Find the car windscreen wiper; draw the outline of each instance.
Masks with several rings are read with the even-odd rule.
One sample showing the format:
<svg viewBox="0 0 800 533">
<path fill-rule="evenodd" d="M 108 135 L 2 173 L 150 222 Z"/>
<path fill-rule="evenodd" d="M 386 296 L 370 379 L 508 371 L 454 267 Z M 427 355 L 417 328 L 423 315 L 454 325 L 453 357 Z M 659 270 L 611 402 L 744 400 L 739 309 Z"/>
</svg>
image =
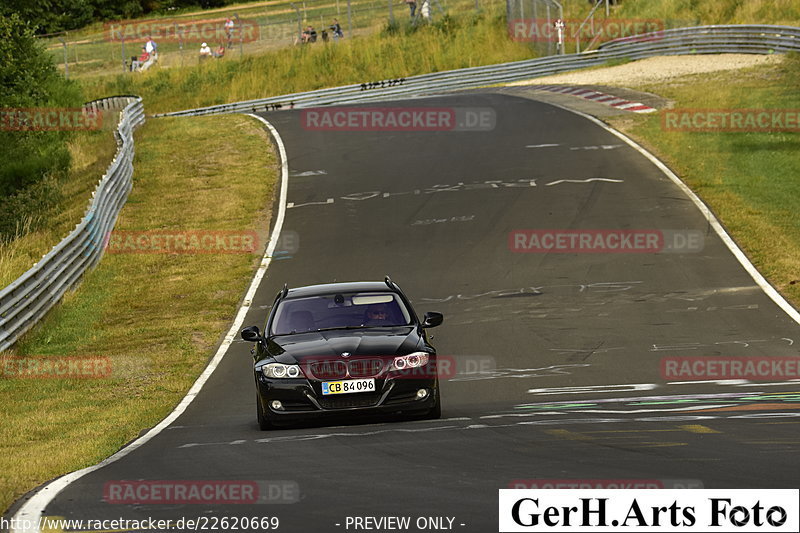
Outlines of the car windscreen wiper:
<svg viewBox="0 0 800 533">
<path fill-rule="evenodd" d="M 321 331 L 342 330 L 359 329 L 373 327 L 375 326 L 369 326 L 359 325 L 357 326 L 344 326 L 332 327 L 322 328 L 314 330 L 315 331 Z"/>
</svg>

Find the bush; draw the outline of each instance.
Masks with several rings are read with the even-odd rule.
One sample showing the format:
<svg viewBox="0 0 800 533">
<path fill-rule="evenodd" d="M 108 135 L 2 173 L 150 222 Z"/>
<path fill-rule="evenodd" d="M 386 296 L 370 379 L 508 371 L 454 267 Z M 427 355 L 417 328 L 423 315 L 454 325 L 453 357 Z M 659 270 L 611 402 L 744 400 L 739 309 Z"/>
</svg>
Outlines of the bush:
<svg viewBox="0 0 800 533">
<path fill-rule="evenodd" d="M 46 131 L 9 131 L 0 129 L 0 186 L 0 212 L 4 213 L 0 238 L 14 238 L 15 228 L 27 219 L 40 220 L 47 208 L 55 204 L 58 198 L 53 187 L 39 185 L 47 178 L 58 179 L 69 169 L 70 157 L 66 142 L 72 135 L 68 132 Z M 58 72 L 41 44 L 35 40 L 32 27 L 15 14 L 0 17 L 0 108 L 33 108 L 42 107 L 73 108 L 82 106 L 83 98 L 78 85 L 63 78 Z"/>
</svg>

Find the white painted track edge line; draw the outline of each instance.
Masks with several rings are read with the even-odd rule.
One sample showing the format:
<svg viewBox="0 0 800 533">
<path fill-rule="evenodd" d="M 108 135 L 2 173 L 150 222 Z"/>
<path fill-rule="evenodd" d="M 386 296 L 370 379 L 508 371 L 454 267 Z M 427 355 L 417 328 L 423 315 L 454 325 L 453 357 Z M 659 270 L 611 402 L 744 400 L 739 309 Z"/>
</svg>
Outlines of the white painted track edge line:
<svg viewBox="0 0 800 533">
<path fill-rule="evenodd" d="M 717 234 L 730 251 L 755 282 L 775 304 L 783 310 L 791 319 L 800 325 L 800 312 L 791 305 L 763 276 L 750 261 L 741 249 L 727 232 L 710 209 L 674 172 L 656 157 L 629 137 L 595 117 L 557 104 L 549 104 L 583 117 L 598 125 L 616 136 L 643 155 L 665 174 L 670 180 L 684 192 L 700 211 Z"/>
<path fill-rule="evenodd" d="M 281 188 L 278 214 L 266 251 L 249 287 L 232 325 L 212 359 L 177 406 L 160 422 L 146 433 L 98 464 L 67 474 L 54 480 L 42 488 L 20 507 L 13 517 L 17 524 L 29 524 L 33 527 L 9 529 L 10 533 L 40 533 L 39 521 L 46 506 L 62 491 L 70 484 L 86 475 L 102 468 L 121 459 L 145 444 L 166 428 L 180 416 L 197 396 L 226 353 L 236 336 L 252 303 L 253 298 L 272 259 L 282 227 L 286 211 L 286 202 L 288 191 L 288 160 L 283 142 L 277 130 L 262 117 L 252 114 L 246 114 L 264 123 L 276 141 L 281 159 Z"/>
</svg>

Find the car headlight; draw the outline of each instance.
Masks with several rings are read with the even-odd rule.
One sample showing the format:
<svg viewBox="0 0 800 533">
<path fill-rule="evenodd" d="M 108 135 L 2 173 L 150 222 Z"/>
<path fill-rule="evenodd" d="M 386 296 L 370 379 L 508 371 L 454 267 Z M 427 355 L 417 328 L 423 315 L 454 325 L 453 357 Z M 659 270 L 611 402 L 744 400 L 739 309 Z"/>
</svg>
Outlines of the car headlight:
<svg viewBox="0 0 800 533">
<path fill-rule="evenodd" d="M 268 378 L 283 379 L 291 379 L 305 377 L 299 365 L 294 364 L 290 365 L 279 363 L 270 363 L 261 367 L 262 374 Z"/>
<path fill-rule="evenodd" d="M 390 371 L 411 369 L 421 367 L 427 364 L 429 360 L 429 354 L 426 352 L 414 352 L 414 353 L 402 356 L 395 357 L 391 366 Z"/>
</svg>

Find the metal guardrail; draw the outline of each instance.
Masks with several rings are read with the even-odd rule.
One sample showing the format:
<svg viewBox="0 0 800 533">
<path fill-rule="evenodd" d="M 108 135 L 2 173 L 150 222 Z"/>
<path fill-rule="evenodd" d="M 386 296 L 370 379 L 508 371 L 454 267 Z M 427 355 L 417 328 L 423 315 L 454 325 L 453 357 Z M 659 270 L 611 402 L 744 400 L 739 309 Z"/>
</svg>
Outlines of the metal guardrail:
<svg viewBox="0 0 800 533">
<path fill-rule="evenodd" d="M 145 121 L 141 97 L 123 96 L 102 99 L 87 103 L 84 107 L 93 111 L 104 111 L 122 109 L 115 135 L 118 147 L 115 156 L 106 173 L 98 182 L 84 217 L 75 229 L 30 269 L 0 292 L 0 351 L 8 348 L 43 317 L 79 279 L 83 273 L 98 263 L 104 252 L 104 240 L 112 228 L 132 186 L 134 147 L 133 130 Z"/>
<path fill-rule="evenodd" d="M 547 57 L 489 66 L 467 68 L 405 78 L 400 85 L 365 90 L 363 85 L 352 85 L 291 94 L 160 114 L 153 116 L 188 116 L 229 113 L 272 111 L 278 106 L 282 109 L 361 103 L 376 100 L 392 100 L 437 94 L 449 91 L 475 88 L 496 84 L 523 80 L 600 65 L 615 59 L 639 59 L 662 55 L 736 53 L 766 54 L 800 51 L 800 27 L 765 25 L 722 25 L 671 29 L 609 41 L 591 52 Z"/>
</svg>

